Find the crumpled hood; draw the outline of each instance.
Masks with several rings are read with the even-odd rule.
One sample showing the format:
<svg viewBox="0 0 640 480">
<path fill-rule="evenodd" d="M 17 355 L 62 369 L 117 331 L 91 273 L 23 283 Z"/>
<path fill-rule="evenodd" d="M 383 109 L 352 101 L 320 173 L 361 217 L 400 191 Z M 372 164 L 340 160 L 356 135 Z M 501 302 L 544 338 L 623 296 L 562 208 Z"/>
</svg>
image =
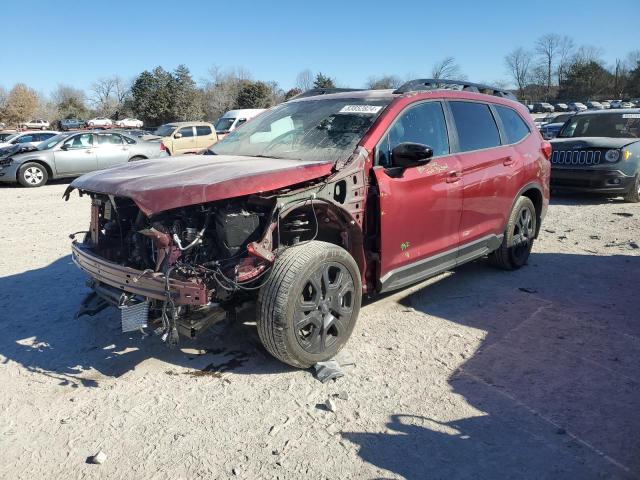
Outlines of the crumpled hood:
<svg viewBox="0 0 640 480">
<path fill-rule="evenodd" d="M 640 141 L 640 139 L 630 138 L 593 137 L 576 137 L 574 138 L 556 138 L 550 141 L 551 145 L 554 150 L 569 150 L 575 148 L 592 148 L 615 149 L 622 148 L 630 144 Z"/>
<path fill-rule="evenodd" d="M 124 197 L 132 199 L 147 216 L 175 208 L 267 191 L 281 188 L 328 175 L 332 172 L 333 162 L 322 162 L 241 156 L 211 155 L 186 155 L 178 157 L 166 157 L 162 159 L 137 161 L 109 169 L 96 171 L 83 175 L 72 182 L 63 195 L 67 198 L 73 189 Z"/>
</svg>

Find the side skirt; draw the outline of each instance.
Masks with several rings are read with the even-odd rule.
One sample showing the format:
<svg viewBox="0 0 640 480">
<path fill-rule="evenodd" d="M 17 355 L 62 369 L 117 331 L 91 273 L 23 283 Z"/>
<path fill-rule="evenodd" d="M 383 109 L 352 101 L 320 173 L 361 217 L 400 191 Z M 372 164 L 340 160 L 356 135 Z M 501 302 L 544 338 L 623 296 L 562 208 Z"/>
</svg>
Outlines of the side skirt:
<svg viewBox="0 0 640 480">
<path fill-rule="evenodd" d="M 435 255 L 398 268 L 389 272 L 380 279 L 379 294 L 402 288 L 434 276 L 450 269 L 481 257 L 497 249 L 502 243 L 503 235 L 490 235 Z"/>
</svg>

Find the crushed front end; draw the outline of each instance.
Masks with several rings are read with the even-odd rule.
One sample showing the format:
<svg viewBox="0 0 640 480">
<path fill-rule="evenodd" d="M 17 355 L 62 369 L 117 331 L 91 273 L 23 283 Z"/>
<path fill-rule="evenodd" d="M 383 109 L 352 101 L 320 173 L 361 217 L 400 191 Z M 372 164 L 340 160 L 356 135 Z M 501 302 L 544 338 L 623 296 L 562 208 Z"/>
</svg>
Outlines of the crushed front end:
<svg viewBox="0 0 640 480">
<path fill-rule="evenodd" d="M 89 285 L 94 296 L 104 305 L 111 305 L 121 308 L 123 331 L 146 326 L 148 322 L 170 344 L 177 343 L 179 334 L 191 337 L 227 316 L 253 290 L 259 286 L 259 281 L 270 268 L 274 255 L 256 242 L 273 215 L 273 201 L 258 197 L 196 205 L 160 213 L 149 218 L 130 199 L 86 192 L 91 195 L 91 222 L 82 242 L 73 239 L 72 256 L 74 263 L 90 276 Z"/>
</svg>

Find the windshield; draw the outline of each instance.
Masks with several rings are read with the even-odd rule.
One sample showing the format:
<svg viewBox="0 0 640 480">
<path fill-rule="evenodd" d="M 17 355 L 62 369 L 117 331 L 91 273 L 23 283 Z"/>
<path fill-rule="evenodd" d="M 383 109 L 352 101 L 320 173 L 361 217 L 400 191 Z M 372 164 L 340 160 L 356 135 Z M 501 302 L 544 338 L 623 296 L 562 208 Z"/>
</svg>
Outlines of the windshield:
<svg viewBox="0 0 640 480">
<path fill-rule="evenodd" d="M 176 128 L 176 126 L 174 125 L 163 125 L 159 127 L 154 131 L 154 135 L 165 137 L 170 136 Z"/>
<path fill-rule="evenodd" d="M 604 114 L 578 115 L 569 120 L 564 126 L 559 135 L 560 138 L 593 137 L 630 138 L 640 138 L 640 113 L 608 113 Z"/>
<path fill-rule="evenodd" d="M 41 151 L 43 150 L 47 150 L 52 148 L 61 141 L 69 136 L 72 133 L 61 133 L 39 143 L 37 149 Z"/>
<path fill-rule="evenodd" d="M 262 114 L 246 124 L 243 128 L 235 130 L 211 148 L 212 154 L 260 156 L 300 160 L 327 161 L 334 162 L 347 159 L 378 116 L 392 99 L 339 98 L 335 99 L 308 100 L 282 104 Z"/>
<path fill-rule="evenodd" d="M 0 133 L 0 142 L 5 142 L 12 136 L 16 134 L 14 133 Z"/>
<path fill-rule="evenodd" d="M 231 127 L 235 120 L 235 118 L 227 117 L 223 117 L 218 120 L 215 126 L 215 128 L 216 132 L 221 133 L 225 133 L 229 131 Z"/>
<path fill-rule="evenodd" d="M 567 121 L 568 119 L 573 117 L 573 115 L 571 114 L 566 114 L 562 115 L 559 115 L 554 118 L 553 117 L 553 122 L 556 123 L 563 123 Z"/>
</svg>

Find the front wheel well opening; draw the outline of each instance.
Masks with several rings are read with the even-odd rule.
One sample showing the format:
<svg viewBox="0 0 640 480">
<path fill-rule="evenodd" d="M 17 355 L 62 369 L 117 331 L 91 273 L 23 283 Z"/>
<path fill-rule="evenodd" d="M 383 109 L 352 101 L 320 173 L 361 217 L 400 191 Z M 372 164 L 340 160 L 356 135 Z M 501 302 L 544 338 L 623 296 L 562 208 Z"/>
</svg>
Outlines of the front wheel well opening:
<svg viewBox="0 0 640 480">
<path fill-rule="evenodd" d="M 38 160 L 32 160 L 25 162 L 23 165 L 25 165 L 29 163 L 34 163 L 39 165 L 43 167 L 46 171 L 49 179 L 53 179 L 53 172 L 50 166 L 45 162 Z M 16 181 L 18 181 L 18 176 L 20 175 L 20 171 L 22 167 L 22 164 L 17 170 L 16 173 Z"/>
<path fill-rule="evenodd" d="M 364 269 L 363 240 L 362 230 L 350 217 L 348 213 L 327 202 L 313 201 L 315 202 L 302 205 L 283 214 L 280 218 L 276 236 L 281 246 L 291 246 L 312 240 L 319 240 L 339 246 L 348 251 L 354 259 L 362 273 Z"/>
</svg>

